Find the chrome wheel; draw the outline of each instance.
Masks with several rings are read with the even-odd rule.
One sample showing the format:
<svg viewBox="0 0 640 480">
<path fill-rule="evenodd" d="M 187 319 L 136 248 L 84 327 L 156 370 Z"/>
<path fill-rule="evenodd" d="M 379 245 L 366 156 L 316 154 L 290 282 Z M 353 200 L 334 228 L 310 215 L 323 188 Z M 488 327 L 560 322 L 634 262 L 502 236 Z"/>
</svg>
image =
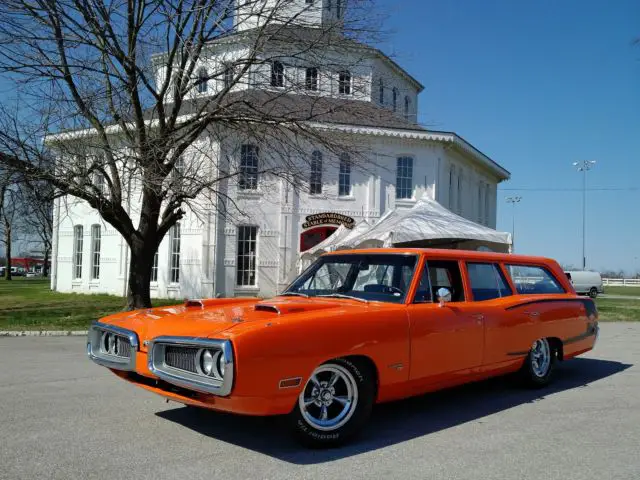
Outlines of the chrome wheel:
<svg viewBox="0 0 640 480">
<path fill-rule="evenodd" d="M 532 346 L 531 353 L 531 368 L 534 375 L 540 378 L 544 377 L 548 374 L 552 360 L 552 353 L 547 339 L 543 338 L 535 341 Z"/>
<path fill-rule="evenodd" d="M 358 403 L 358 387 L 354 376 L 345 368 L 336 364 L 325 364 L 317 368 L 313 373 L 299 396 L 299 408 L 303 418 L 312 427 L 321 431 L 332 431 L 338 429 L 347 423 L 355 411 Z"/>
</svg>

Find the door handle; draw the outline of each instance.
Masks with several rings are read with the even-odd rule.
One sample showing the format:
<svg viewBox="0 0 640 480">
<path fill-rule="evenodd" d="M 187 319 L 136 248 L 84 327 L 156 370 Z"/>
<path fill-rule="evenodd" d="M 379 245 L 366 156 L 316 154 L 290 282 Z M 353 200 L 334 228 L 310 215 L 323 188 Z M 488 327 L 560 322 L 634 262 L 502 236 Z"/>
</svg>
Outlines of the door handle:
<svg viewBox="0 0 640 480">
<path fill-rule="evenodd" d="M 537 317 L 541 314 L 537 311 L 526 311 L 524 312 L 527 316 L 528 315 L 531 317 Z"/>
<path fill-rule="evenodd" d="M 478 323 L 481 323 L 484 319 L 485 318 L 483 314 L 477 313 L 479 314 L 472 314 L 471 317 L 476 320 L 477 320 Z"/>
</svg>

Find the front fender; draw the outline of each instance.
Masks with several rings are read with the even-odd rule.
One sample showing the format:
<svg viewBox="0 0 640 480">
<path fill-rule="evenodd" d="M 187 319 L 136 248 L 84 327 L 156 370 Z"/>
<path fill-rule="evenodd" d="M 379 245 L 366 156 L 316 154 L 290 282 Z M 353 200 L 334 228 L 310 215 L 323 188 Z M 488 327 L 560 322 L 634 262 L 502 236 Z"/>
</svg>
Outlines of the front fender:
<svg viewBox="0 0 640 480">
<path fill-rule="evenodd" d="M 379 398 L 384 398 L 387 390 L 408 380 L 410 352 L 409 321 L 404 305 L 399 307 L 354 313 L 338 311 L 327 317 L 288 319 L 275 316 L 273 321 L 259 324 L 253 323 L 239 326 L 227 332 L 233 342 L 235 359 L 236 379 L 232 395 L 243 397 L 278 397 L 285 396 L 291 398 L 291 407 L 310 375 L 317 366 L 331 359 L 349 356 L 366 356 L 375 364 L 378 374 Z M 288 388 L 281 388 L 281 380 L 300 379 L 299 385 Z"/>
</svg>

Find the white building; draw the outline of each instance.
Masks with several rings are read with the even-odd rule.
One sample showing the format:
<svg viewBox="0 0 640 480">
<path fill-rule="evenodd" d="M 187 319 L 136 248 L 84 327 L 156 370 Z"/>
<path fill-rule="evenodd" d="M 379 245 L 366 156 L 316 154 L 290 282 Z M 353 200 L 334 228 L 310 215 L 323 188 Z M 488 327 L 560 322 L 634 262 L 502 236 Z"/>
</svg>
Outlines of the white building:
<svg viewBox="0 0 640 480">
<path fill-rule="evenodd" d="M 250 94 L 269 101 L 291 82 L 299 82 L 308 90 L 305 95 L 281 95 L 280 108 L 307 106 L 310 98 L 326 107 L 318 122 L 324 126 L 349 135 L 365 146 L 370 165 L 367 169 L 354 168 L 347 155 L 338 156 L 310 146 L 308 188 L 293 189 L 288 182 L 262 178 L 251 169 L 264 153 L 242 137 L 208 147 L 237 163 L 242 174 L 225 185 L 226 193 L 247 215 L 238 219 L 219 216 L 217 200 L 204 198 L 198 200 L 205 215 L 188 214 L 161 243 L 152 277 L 152 296 L 174 298 L 252 295 L 271 296 L 284 289 L 296 271 L 301 252 L 326 238 L 341 222 L 352 226 L 363 221 L 373 223 L 388 209 L 410 207 L 425 193 L 454 212 L 483 225 L 496 228 L 496 185 L 509 178 L 510 173 L 455 133 L 426 130 L 416 123 L 421 84 L 380 51 L 345 40 L 343 50 L 327 47 L 322 65 L 350 65 L 323 70 L 298 57 L 251 69 L 234 88 L 238 94 Z M 80 200 L 62 199 L 56 203 L 52 286 L 55 290 L 125 294 L 129 249 L 122 237 L 89 206 Z M 241 9 L 236 34 L 213 44 L 199 72 L 204 79 L 244 54 L 243 40 L 260 21 Z M 340 2 L 315 0 L 317 9 L 310 9 L 308 0 L 301 0 L 291 8 L 303 10 L 306 35 L 325 22 L 334 22 L 341 17 Z M 204 81 L 198 95 L 210 95 L 225 87 L 226 77 Z M 286 59 L 286 45 L 277 47 Z M 135 210 L 134 195 L 130 209 Z M 167 74 L 158 68 L 158 76 Z"/>
</svg>

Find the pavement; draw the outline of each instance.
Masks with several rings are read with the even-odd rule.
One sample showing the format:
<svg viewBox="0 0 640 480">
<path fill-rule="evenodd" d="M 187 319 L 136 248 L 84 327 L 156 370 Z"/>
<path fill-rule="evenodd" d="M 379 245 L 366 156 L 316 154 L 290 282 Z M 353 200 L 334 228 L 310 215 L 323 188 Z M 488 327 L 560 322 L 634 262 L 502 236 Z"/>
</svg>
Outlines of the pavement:
<svg viewBox="0 0 640 480">
<path fill-rule="evenodd" d="M 319 479 L 323 478 L 378 479 L 599 479 L 640 479 L 640 323 L 603 324 L 597 350 L 560 366 L 553 387 L 534 391 L 520 389 L 508 379 L 496 379 L 377 407 L 368 428 L 352 443 L 339 449 L 316 451 L 300 448 L 288 435 L 281 419 L 240 417 L 192 409 L 170 402 L 125 382 L 86 359 L 83 337 L 0 337 L 0 478 L 5 479 L 188 479 Z"/>
</svg>

